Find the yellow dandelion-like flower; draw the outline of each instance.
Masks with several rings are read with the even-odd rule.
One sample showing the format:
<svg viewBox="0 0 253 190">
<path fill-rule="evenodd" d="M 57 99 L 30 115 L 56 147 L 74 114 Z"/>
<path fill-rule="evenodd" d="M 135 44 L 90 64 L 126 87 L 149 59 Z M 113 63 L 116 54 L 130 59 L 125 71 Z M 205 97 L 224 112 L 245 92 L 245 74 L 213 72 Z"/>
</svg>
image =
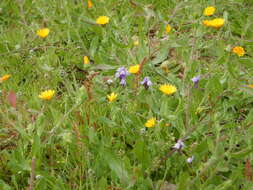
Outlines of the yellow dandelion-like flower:
<svg viewBox="0 0 253 190">
<path fill-rule="evenodd" d="M 203 23 L 204 25 L 210 27 L 218 29 L 224 25 L 225 21 L 223 18 L 215 18 L 217 19 L 208 20 L 204 20 Z"/>
<path fill-rule="evenodd" d="M 233 53 L 237 54 L 240 58 L 242 56 L 246 53 L 245 52 L 244 48 L 240 46 L 237 46 L 232 49 Z"/>
<path fill-rule="evenodd" d="M 166 31 L 166 33 L 170 33 L 171 29 L 171 28 L 170 24 L 167 24 L 165 29 Z"/>
<path fill-rule="evenodd" d="M 100 25 L 104 25 L 108 23 L 109 23 L 109 17 L 105 16 L 100 16 L 96 19 L 96 23 Z"/>
<path fill-rule="evenodd" d="M 47 37 L 50 31 L 48 28 L 41 28 L 43 29 L 39 29 L 37 32 L 37 35 L 42 38 L 43 38 Z"/>
<path fill-rule="evenodd" d="M 155 126 L 156 122 L 156 118 L 153 117 L 153 118 L 148 119 L 146 123 L 145 122 L 145 127 L 150 128 Z"/>
<path fill-rule="evenodd" d="M 6 80 L 7 80 L 12 76 L 8 74 L 5 74 L 7 75 L 2 75 L 4 76 L 0 77 L 0 83 L 1 83 Z"/>
<path fill-rule="evenodd" d="M 53 90 L 48 90 L 41 92 L 39 96 L 39 98 L 40 98 L 44 100 L 48 100 L 52 99 L 53 95 L 54 97 L 55 91 Z"/>
<path fill-rule="evenodd" d="M 140 65 L 139 64 L 137 65 L 132 66 L 129 68 L 129 72 L 133 74 L 137 74 L 138 73 L 140 69 Z"/>
<path fill-rule="evenodd" d="M 118 95 L 116 93 L 112 92 L 111 94 L 107 95 L 108 100 L 109 102 L 113 102 L 117 97 Z"/>
<path fill-rule="evenodd" d="M 211 25 L 213 28 L 217 28 L 217 29 L 223 26 L 225 22 L 225 19 L 221 18 L 215 18 L 217 19 L 213 19 L 211 23 Z"/>
<path fill-rule="evenodd" d="M 203 13 L 205 16 L 209 16 L 213 15 L 215 11 L 215 7 L 211 6 L 210 6 L 206 8 L 205 8 Z"/>
<path fill-rule="evenodd" d="M 165 85 L 161 85 L 159 89 L 161 91 L 165 94 L 170 95 L 176 92 L 177 90 L 177 88 L 173 85 L 167 84 L 163 84 Z"/>
<path fill-rule="evenodd" d="M 253 84 L 249 85 L 248 86 L 248 87 L 253 88 Z"/>
<path fill-rule="evenodd" d="M 88 56 L 84 56 L 83 59 L 83 63 L 85 64 L 89 64 L 90 62 Z"/>
<path fill-rule="evenodd" d="M 87 4 L 88 8 L 92 8 L 93 4 L 91 0 L 88 0 Z"/>
</svg>

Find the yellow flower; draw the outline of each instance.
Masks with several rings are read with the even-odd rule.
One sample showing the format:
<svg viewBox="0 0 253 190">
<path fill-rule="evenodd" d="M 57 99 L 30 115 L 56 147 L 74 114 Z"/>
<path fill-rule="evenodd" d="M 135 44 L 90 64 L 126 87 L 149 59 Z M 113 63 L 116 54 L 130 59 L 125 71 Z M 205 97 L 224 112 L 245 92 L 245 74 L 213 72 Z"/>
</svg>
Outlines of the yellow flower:
<svg viewBox="0 0 253 190">
<path fill-rule="evenodd" d="M 210 20 L 204 20 L 203 23 L 205 26 L 210 26 Z"/>
<path fill-rule="evenodd" d="M 85 64 L 89 64 L 90 62 L 88 56 L 84 56 L 83 59 L 83 63 Z"/>
<path fill-rule="evenodd" d="M 145 127 L 154 127 L 156 122 L 156 118 L 152 117 L 153 118 L 148 119 L 146 123 L 145 122 Z"/>
<path fill-rule="evenodd" d="M 244 48 L 240 46 L 237 46 L 232 49 L 233 53 L 237 54 L 239 57 L 244 55 L 245 53 L 245 52 Z"/>
<path fill-rule="evenodd" d="M 202 13 L 206 16 L 210 16 L 213 15 L 215 11 L 215 7 L 211 6 L 208 7 L 204 9 L 204 13 Z"/>
<path fill-rule="evenodd" d="M 174 93 L 178 90 L 177 89 L 174 85 L 167 84 L 163 84 L 165 85 L 161 85 L 159 89 L 161 91 L 165 94 L 169 95 Z"/>
<path fill-rule="evenodd" d="M 223 26 L 225 22 L 226 21 L 222 18 L 215 18 L 217 19 L 213 19 L 211 23 L 211 26 L 214 28 L 219 28 Z"/>
<path fill-rule="evenodd" d="M 54 97 L 55 91 L 53 90 L 47 90 L 42 92 L 41 92 L 39 96 L 39 98 L 46 100 L 48 100 L 52 99 L 53 95 Z"/>
<path fill-rule="evenodd" d="M 134 46 L 138 46 L 139 45 L 139 41 L 137 40 L 136 40 L 133 42 Z"/>
<path fill-rule="evenodd" d="M 166 33 L 169 33 L 171 31 L 171 27 L 168 23 L 166 26 Z"/>
<path fill-rule="evenodd" d="M 0 77 L 0 83 L 1 83 L 6 80 L 7 80 L 12 76 L 8 74 L 5 74 L 7 75 L 2 75 L 4 76 Z"/>
<path fill-rule="evenodd" d="M 113 92 L 109 95 L 107 95 L 108 101 L 110 102 L 114 101 L 117 97 L 118 95 L 115 93 Z"/>
<path fill-rule="evenodd" d="M 145 122 L 145 127 L 151 128 L 152 126 L 153 128 L 156 122 L 156 118 L 153 117 L 153 118 L 148 119 L 146 123 Z"/>
<path fill-rule="evenodd" d="M 253 84 L 249 85 L 248 86 L 248 87 L 253 88 Z"/>
<path fill-rule="evenodd" d="M 204 20 L 203 23 L 205 26 L 212 27 L 218 29 L 224 25 L 225 21 L 223 18 L 215 18 L 217 19 L 208 20 Z"/>
<path fill-rule="evenodd" d="M 42 38 L 43 38 L 47 37 L 50 31 L 48 28 L 44 28 L 37 30 L 37 35 Z"/>
<path fill-rule="evenodd" d="M 109 17 L 105 16 L 100 16 L 96 19 L 96 23 L 100 25 L 104 25 L 108 23 L 109 23 Z"/>
<path fill-rule="evenodd" d="M 91 0 L 88 0 L 87 4 L 88 6 L 88 8 L 92 8 L 93 4 Z"/>
<path fill-rule="evenodd" d="M 133 74 L 134 74 L 138 73 L 140 69 L 140 65 L 133 65 L 135 66 L 131 66 L 129 69 L 129 72 Z"/>
</svg>

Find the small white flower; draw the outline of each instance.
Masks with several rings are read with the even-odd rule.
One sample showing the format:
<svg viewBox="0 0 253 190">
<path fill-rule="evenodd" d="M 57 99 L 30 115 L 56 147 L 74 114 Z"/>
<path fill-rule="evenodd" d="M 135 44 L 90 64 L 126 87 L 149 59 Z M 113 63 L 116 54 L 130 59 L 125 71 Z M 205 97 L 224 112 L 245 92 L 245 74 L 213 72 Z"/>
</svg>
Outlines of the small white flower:
<svg viewBox="0 0 253 190">
<path fill-rule="evenodd" d="M 182 149 L 185 145 L 184 144 L 182 140 L 180 138 L 175 145 L 172 147 L 178 150 Z"/>
<path fill-rule="evenodd" d="M 16 44 L 18 45 L 15 45 L 15 49 L 17 50 L 21 48 L 20 44 Z"/>
<path fill-rule="evenodd" d="M 188 162 L 189 164 L 193 162 L 194 158 L 194 156 L 187 158 L 186 162 L 187 160 L 187 164 Z"/>
<path fill-rule="evenodd" d="M 140 131 L 141 136 L 142 135 L 145 134 L 146 130 L 145 128 L 141 128 Z"/>
<path fill-rule="evenodd" d="M 108 79 L 107 82 L 107 84 L 112 84 L 113 82 L 113 80 L 112 79 Z"/>
<path fill-rule="evenodd" d="M 38 175 L 37 174 L 35 178 L 38 179 L 40 179 L 44 176 Z"/>
</svg>

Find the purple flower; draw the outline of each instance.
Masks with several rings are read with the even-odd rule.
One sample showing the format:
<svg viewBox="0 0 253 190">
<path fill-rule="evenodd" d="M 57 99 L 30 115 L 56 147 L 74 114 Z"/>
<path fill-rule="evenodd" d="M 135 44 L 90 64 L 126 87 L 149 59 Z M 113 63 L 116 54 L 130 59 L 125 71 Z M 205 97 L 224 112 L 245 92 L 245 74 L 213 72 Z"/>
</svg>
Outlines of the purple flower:
<svg viewBox="0 0 253 190">
<path fill-rule="evenodd" d="M 194 156 L 187 158 L 186 162 L 190 164 L 193 162 L 194 158 Z"/>
<path fill-rule="evenodd" d="M 144 79 L 141 83 L 143 86 L 144 84 L 145 89 L 148 89 L 151 85 L 152 87 L 152 83 L 149 77 L 144 77 Z"/>
<path fill-rule="evenodd" d="M 200 78 L 200 76 L 195 76 L 197 77 L 194 77 L 191 79 L 195 84 L 199 82 Z"/>
<path fill-rule="evenodd" d="M 174 144 L 173 148 L 179 150 L 183 148 L 185 146 L 182 140 L 180 138 L 175 145 Z"/>
<path fill-rule="evenodd" d="M 198 87 L 199 79 L 200 81 L 200 76 L 199 75 L 197 76 L 192 78 L 191 80 L 193 81 L 195 89 L 196 88 Z"/>
<path fill-rule="evenodd" d="M 118 68 L 116 72 L 115 77 L 121 79 L 126 78 L 127 75 L 129 75 L 129 73 L 125 67 L 122 67 Z"/>
<path fill-rule="evenodd" d="M 115 77 L 120 79 L 120 84 L 124 86 L 126 85 L 126 76 L 130 74 L 129 73 L 125 67 L 122 67 L 118 68 L 116 72 Z"/>
<path fill-rule="evenodd" d="M 120 82 L 121 85 L 124 86 L 126 85 L 126 79 L 124 78 L 122 78 Z"/>
</svg>

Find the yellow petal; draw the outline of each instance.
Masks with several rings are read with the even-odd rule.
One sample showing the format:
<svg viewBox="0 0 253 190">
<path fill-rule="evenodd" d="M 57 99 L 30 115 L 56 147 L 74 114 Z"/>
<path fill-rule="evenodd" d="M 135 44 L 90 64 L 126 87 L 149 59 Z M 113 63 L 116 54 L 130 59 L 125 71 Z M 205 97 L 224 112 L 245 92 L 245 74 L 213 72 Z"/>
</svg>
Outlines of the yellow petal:
<svg viewBox="0 0 253 190">
<path fill-rule="evenodd" d="M 168 23 L 166 26 L 166 33 L 169 33 L 171 31 L 171 27 Z"/>
<path fill-rule="evenodd" d="M 84 56 L 83 60 L 84 64 L 89 64 L 90 62 L 88 56 Z"/>
<path fill-rule="evenodd" d="M 42 38 L 43 38 L 47 37 L 50 31 L 48 28 L 41 28 L 43 29 L 39 29 L 37 32 L 37 35 Z"/>
<path fill-rule="evenodd" d="M 87 4 L 88 6 L 88 8 L 92 8 L 93 4 L 91 0 L 88 0 Z"/>
<path fill-rule="evenodd" d="M 104 25 L 108 23 L 109 23 L 109 17 L 105 16 L 99 16 L 96 21 L 96 23 L 100 25 Z"/>
<path fill-rule="evenodd" d="M 133 74 L 137 74 L 138 73 L 140 69 L 140 65 L 133 65 L 135 66 L 131 66 L 129 69 L 129 72 Z"/>
</svg>

